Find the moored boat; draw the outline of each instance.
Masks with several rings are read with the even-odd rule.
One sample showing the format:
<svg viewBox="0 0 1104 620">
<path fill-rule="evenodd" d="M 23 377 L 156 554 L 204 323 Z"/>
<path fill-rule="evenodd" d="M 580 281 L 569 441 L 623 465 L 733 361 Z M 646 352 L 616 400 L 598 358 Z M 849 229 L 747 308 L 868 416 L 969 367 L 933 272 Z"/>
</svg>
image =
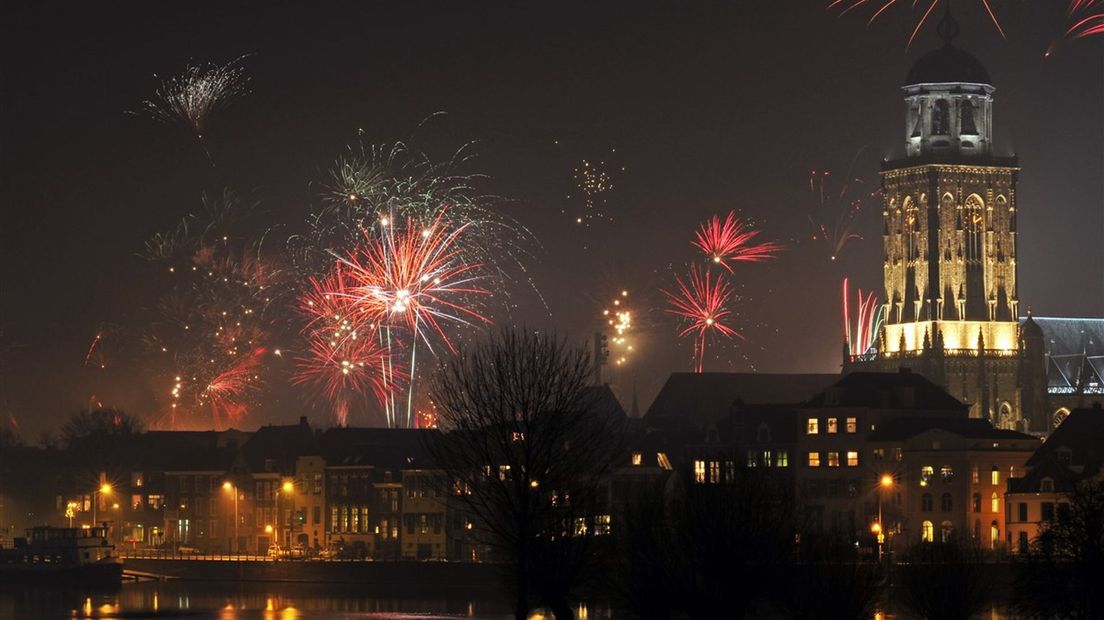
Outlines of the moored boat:
<svg viewBox="0 0 1104 620">
<path fill-rule="evenodd" d="M 63 528 L 43 526 L 27 530 L 28 537 L 14 539 L 14 546 L 10 548 L 0 548 L 0 582 L 75 583 L 101 585 L 118 585 L 122 578 L 122 562 L 115 552 L 115 547 L 107 540 L 107 527 Z"/>
</svg>

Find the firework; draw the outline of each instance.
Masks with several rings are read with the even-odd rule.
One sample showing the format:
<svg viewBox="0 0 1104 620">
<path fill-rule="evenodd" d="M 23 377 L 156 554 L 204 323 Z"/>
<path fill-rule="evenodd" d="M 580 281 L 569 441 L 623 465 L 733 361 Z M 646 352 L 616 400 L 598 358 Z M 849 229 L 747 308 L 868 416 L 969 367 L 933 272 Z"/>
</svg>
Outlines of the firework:
<svg viewBox="0 0 1104 620">
<path fill-rule="evenodd" d="M 928 21 L 931 15 L 942 0 L 831 0 L 826 7 L 830 10 L 839 9 L 841 16 L 861 8 L 868 8 L 875 9 L 868 20 L 868 26 L 890 8 L 901 5 L 909 5 L 912 9 L 920 8 L 921 14 L 909 36 L 908 45 L 910 47 L 918 33 Z M 1006 38 L 1004 30 L 989 0 L 976 0 L 984 8 L 990 20 L 1002 38 Z M 949 1 L 946 7 L 949 13 Z"/>
<path fill-rule="evenodd" d="M 695 339 L 694 354 L 694 372 L 702 372 L 706 345 L 708 337 L 714 334 L 743 339 L 742 335 L 724 323 L 731 313 L 727 306 L 735 291 L 728 282 L 718 273 L 715 278 L 710 270 L 693 265 L 686 281 L 676 276 L 677 291 L 673 293 L 666 290 L 662 291 L 669 301 L 668 312 L 684 320 L 689 324 L 677 334 L 681 337 L 693 334 Z"/>
<path fill-rule="evenodd" d="M 615 366 L 623 366 L 628 363 L 629 357 L 634 350 L 634 346 L 630 337 L 634 325 L 633 320 L 634 313 L 627 304 L 629 294 L 627 290 L 622 290 L 602 312 L 602 319 L 605 324 L 609 340 L 609 345 L 615 354 L 613 362 Z"/>
<path fill-rule="evenodd" d="M 229 193 L 219 201 L 205 201 L 206 214 L 186 217 L 174 231 L 154 237 L 147 246 L 147 254 L 167 283 L 156 307 L 156 315 L 144 340 L 151 358 L 143 365 L 155 374 L 155 382 L 168 386 L 171 408 L 167 413 L 170 427 L 198 425 L 200 413 L 209 415 L 216 428 L 243 418 L 263 385 L 264 362 L 282 328 L 281 307 L 285 280 L 276 262 L 262 253 L 260 246 L 232 234 L 235 227 L 250 228 L 239 216 L 244 216 L 243 209 Z"/>
<path fill-rule="evenodd" d="M 1063 38 L 1073 40 L 1099 35 L 1104 35 L 1104 0 L 1071 0 L 1064 14 L 1069 23 L 1063 34 Z M 1051 44 L 1045 54 L 1049 58 L 1057 49 L 1062 40 L 1058 40 Z"/>
<path fill-rule="evenodd" d="M 734 211 L 730 211 L 723 221 L 716 215 L 702 224 L 696 235 L 696 239 L 692 242 L 693 246 L 699 249 L 714 263 L 722 266 L 731 273 L 732 269 L 730 263 L 739 261 L 758 262 L 772 258 L 782 248 L 779 244 L 772 242 L 753 243 L 754 239 L 760 234 L 759 230 L 753 229 L 737 218 Z"/>
<path fill-rule="evenodd" d="M 855 176 L 853 171 L 859 156 L 864 149 L 860 149 L 852 160 L 845 177 L 837 184 L 836 179 L 829 170 L 811 171 L 808 180 L 808 188 L 811 198 L 812 207 L 808 216 L 813 227 L 812 240 L 825 243 L 830 259 L 834 261 L 839 257 L 849 242 L 862 239 L 862 235 L 855 231 L 856 218 L 865 207 L 866 201 L 877 197 L 881 192 L 880 188 L 869 191 L 865 189 L 863 180 Z"/>
<path fill-rule="evenodd" d="M 845 342 L 851 356 L 859 356 L 868 355 L 876 351 L 877 341 L 883 318 L 884 306 L 878 303 L 874 293 L 870 291 L 865 297 L 861 288 L 857 290 L 855 326 L 852 328 L 849 299 L 849 278 L 844 278 L 842 286 L 842 296 L 844 331 Z"/>
<path fill-rule="evenodd" d="M 613 221 L 614 217 L 608 210 L 608 197 L 616 186 L 616 176 L 627 169 L 623 166 L 619 166 L 609 163 L 605 159 L 599 160 L 584 159 L 573 168 L 574 187 L 582 197 L 582 211 L 573 214 L 574 222 L 579 225 L 589 226 L 593 221 Z M 609 153 L 611 157 L 616 153 L 616 149 L 610 149 Z M 573 197 L 569 195 L 569 200 Z"/>
<path fill-rule="evenodd" d="M 143 107 L 154 119 L 171 124 L 183 124 L 197 137 L 206 152 L 205 131 L 210 116 L 236 99 L 248 93 L 248 76 L 241 65 L 242 57 L 224 65 L 206 64 L 192 64 L 187 66 L 182 73 L 162 82 L 151 99 L 142 102 Z"/>
</svg>

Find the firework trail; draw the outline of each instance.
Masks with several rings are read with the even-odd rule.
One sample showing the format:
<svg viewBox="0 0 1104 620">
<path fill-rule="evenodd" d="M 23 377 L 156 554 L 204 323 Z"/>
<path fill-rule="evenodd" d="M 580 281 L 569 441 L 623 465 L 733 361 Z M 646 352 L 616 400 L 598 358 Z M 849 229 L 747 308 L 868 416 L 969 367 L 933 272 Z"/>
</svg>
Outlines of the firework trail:
<svg viewBox="0 0 1104 620">
<path fill-rule="evenodd" d="M 143 340 L 152 358 L 144 366 L 155 374 L 155 381 L 167 386 L 171 403 L 167 423 L 170 428 L 200 425 L 199 414 L 207 414 L 216 428 L 243 418 L 264 384 L 265 358 L 282 329 L 281 306 L 286 282 L 277 262 L 263 253 L 260 246 L 233 234 L 235 228 L 252 229 L 234 195 L 227 193 L 218 201 L 205 200 L 206 213 L 185 218 L 173 231 L 155 236 L 147 245 L 146 255 L 166 277 L 166 284 L 155 308 L 156 316 Z"/>
<path fill-rule="evenodd" d="M 244 56 L 224 65 L 208 64 L 189 64 L 181 74 L 161 82 L 153 97 L 142 102 L 143 109 L 156 120 L 170 124 L 183 124 L 193 133 L 210 160 L 210 154 L 205 143 L 205 132 L 210 116 L 220 109 L 226 107 L 234 100 L 247 94 L 249 78 L 241 64 Z"/>
<path fill-rule="evenodd" d="M 703 252 L 714 263 L 723 266 L 728 272 L 732 273 L 731 263 L 740 261 L 751 262 L 758 262 L 772 258 L 781 250 L 781 246 L 773 242 L 752 243 L 761 231 L 752 228 L 737 218 L 734 211 L 730 211 L 723 221 L 716 215 L 702 224 L 692 244 Z"/>
<path fill-rule="evenodd" d="M 855 188 L 864 186 L 863 180 L 854 175 L 855 165 L 864 147 L 855 155 L 842 182 L 836 187 L 832 173 L 827 170 L 811 170 L 808 181 L 808 188 L 811 198 L 812 208 L 808 216 L 813 227 L 812 240 L 826 243 L 831 261 L 837 260 L 850 240 L 862 240 L 862 235 L 854 231 L 857 217 L 862 211 L 867 200 L 876 198 L 881 192 L 880 188 L 870 191 L 860 191 Z"/>
<path fill-rule="evenodd" d="M 103 338 L 103 331 L 99 330 L 95 335 L 90 345 L 84 358 L 83 366 L 88 367 L 93 358 L 94 353 L 96 352 L 97 346 Z M 101 359 L 99 359 L 97 364 L 101 369 L 105 367 L 105 362 Z"/>
<path fill-rule="evenodd" d="M 375 358 L 378 352 L 366 353 L 362 341 L 371 340 L 379 344 L 383 353 L 379 363 L 367 367 L 381 371 L 372 378 L 379 383 L 360 383 L 359 387 L 371 387 L 381 400 L 389 426 L 413 425 L 414 380 L 419 340 L 433 353 L 433 340 L 439 339 L 451 350 L 456 350 L 446 328 L 449 324 L 468 325 L 491 322 L 479 309 L 479 299 L 490 294 L 480 283 L 483 264 L 466 262 L 462 250 L 469 223 L 450 230 L 446 223 L 448 210 L 443 207 L 432 221 L 420 223 L 411 218 L 401 221 L 381 216 L 376 229 L 363 231 L 361 241 L 345 256 L 338 256 L 332 274 L 323 281 L 313 283 L 313 291 L 300 301 L 301 311 L 308 316 L 307 331 L 315 330 L 320 322 L 339 322 L 326 327 L 327 346 L 312 345 L 309 368 L 333 368 L 333 348 L 352 346 L 358 353 L 356 358 Z M 409 364 L 401 364 L 409 370 L 405 419 L 400 421 L 396 399 L 400 376 L 397 360 L 409 354 Z M 321 373 L 300 373 L 300 383 L 327 378 Z"/>
<path fill-rule="evenodd" d="M 860 8 L 870 8 L 874 10 L 867 23 L 871 25 L 880 16 L 893 6 L 908 5 L 913 9 L 920 8 L 921 14 L 908 40 L 909 48 L 917 35 L 941 1 L 946 3 L 948 13 L 950 9 L 949 0 L 831 0 L 826 7 L 830 10 L 839 9 L 840 17 Z M 1002 38 L 1007 38 L 1003 28 L 989 0 L 976 0 L 984 8 L 990 20 Z"/>
<path fill-rule="evenodd" d="M 851 318 L 849 299 L 850 295 L 848 278 L 844 278 L 842 286 L 842 299 L 844 330 L 845 341 L 852 356 L 861 356 L 868 355 L 876 351 L 878 335 L 880 331 L 883 318 L 884 306 L 878 303 L 874 293 L 870 291 L 865 297 L 861 288 L 857 290 L 856 308 L 857 312 L 853 330 Z"/>
<path fill-rule="evenodd" d="M 1094 36 L 1104 35 L 1104 0 L 1071 0 L 1065 12 L 1065 17 L 1069 24 L 1063 33 L 1062 38 L 1053 42 L 1044 55 L 1048 57 L 1056 52 L 1062 39 L 1073 40 Z"/>
<path fill-rule="evenodd" d="M 460 171 L 472 158 L 466 145 L 446 161 L 437 162 L 399 142 L 389 146 L 352 146 L 336 161 L 323 188 L 323 206 L 308 218 L 309 232 L 288 239 L 288 252 L 301 282 L 323 281 L 337 268 L 343 274 L 342 295 L 355 299 L 357 321 L 374 324 L 378 338 L 387 350 L 389 360 L 383 376 L 384 411 L 389 425 L 413 425 L 418 348 L 436 354 L 436 342 L 453 351 L 464 326 L 491 322 L 492 307 L 509 312 L 512 285 L 522 279 L 540 296 L 524 265 L 538 244 L 530 232 L 497 212 L 493 205 L 502 199 L 482 194 L 475 187 L 485 177 Z M 405 416 L 396 400 L 402 381 L 407 382 Z M 311 293 L 309 285 L 299 296 Z"/>
<path fill-rule="evenodd" d="M 694 352 L 694 371 L 699 373 L 703 371 L 705 351 L 708 337 L 714 334 L 743 339 L 742 335 L 724 323 L 731 313 L 727 306 L 734 293 L 734 289 L 719 273 L 715 278 L 709 269 L 700 269 L 697 265 L 693 265 L 686 281 L 676 275 L 676 284 L 678 288 L 677 292 L 662 291 L 669 303 L 668 312 L 685 320 L 689 324 L 677 334 L 681 337 L 693 334 L 695 339 Z"/>
</svg>

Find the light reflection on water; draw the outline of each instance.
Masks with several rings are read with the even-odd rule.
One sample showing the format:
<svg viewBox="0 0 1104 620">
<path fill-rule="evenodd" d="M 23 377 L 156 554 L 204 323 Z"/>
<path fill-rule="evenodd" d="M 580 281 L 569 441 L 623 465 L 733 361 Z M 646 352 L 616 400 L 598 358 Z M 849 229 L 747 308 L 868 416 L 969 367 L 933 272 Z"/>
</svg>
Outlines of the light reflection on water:
<svg viewBox="0 0 1104 620">
<path fill-rule="evenodd" d="M 114 619 L 143 618 L 194 618 L 228 620 L 291 620 L 308 619 L 335 620 L 349 618 L 391 620 L 436 620 L 447 619 L 504 620 L 512 618 L 508 601 L 453 598 L 386 598 L 367 594 L 364 587 L 354 585 L 275 583 L 174 582 L 126 583 L 117 591 L 105 592 L 0 586 L 0 618 L 93 618 Z M 576 620 L 616 620 L 607 603 L 584 603 L 575 607 Z M 906 616 L 891 608 L 877 611 L 871 620 L 905 620 Z M 1013 617 L 995 608 L 981 617 L 987 620 L 1008 620 Z M 530 620 L 550 620 L 551 616 L 534 613 Z"/>
</svg>

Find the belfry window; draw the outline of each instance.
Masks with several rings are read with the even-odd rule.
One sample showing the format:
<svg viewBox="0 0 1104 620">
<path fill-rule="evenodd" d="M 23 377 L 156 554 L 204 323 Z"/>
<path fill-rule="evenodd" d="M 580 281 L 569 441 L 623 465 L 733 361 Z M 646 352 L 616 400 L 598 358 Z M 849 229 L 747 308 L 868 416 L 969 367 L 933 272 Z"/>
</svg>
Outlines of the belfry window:
<svg viewBox="0 0 1104 620">
<path fill-rule="evenodd" d="M 978 135 L 975 120 L 975 113 L 973 104 L 968 100 L 962 100 L 960 104 L 960 135 Z"/>
<path fill-rule="evenodd" d="M 940 99 L 935 101 L 932 113 L 931 134 L 935 135 L 947 135 L 949 132 L 949 107 L 946 100 Z"/>
<path fill-rule="evenodd" d="M 965 260 L 970 261 L 981 261 L 983 256 L 984 208 L 982 200 L 975 193 L 967 198 L 963 212 L 965 235 Z"/>
</svg>

